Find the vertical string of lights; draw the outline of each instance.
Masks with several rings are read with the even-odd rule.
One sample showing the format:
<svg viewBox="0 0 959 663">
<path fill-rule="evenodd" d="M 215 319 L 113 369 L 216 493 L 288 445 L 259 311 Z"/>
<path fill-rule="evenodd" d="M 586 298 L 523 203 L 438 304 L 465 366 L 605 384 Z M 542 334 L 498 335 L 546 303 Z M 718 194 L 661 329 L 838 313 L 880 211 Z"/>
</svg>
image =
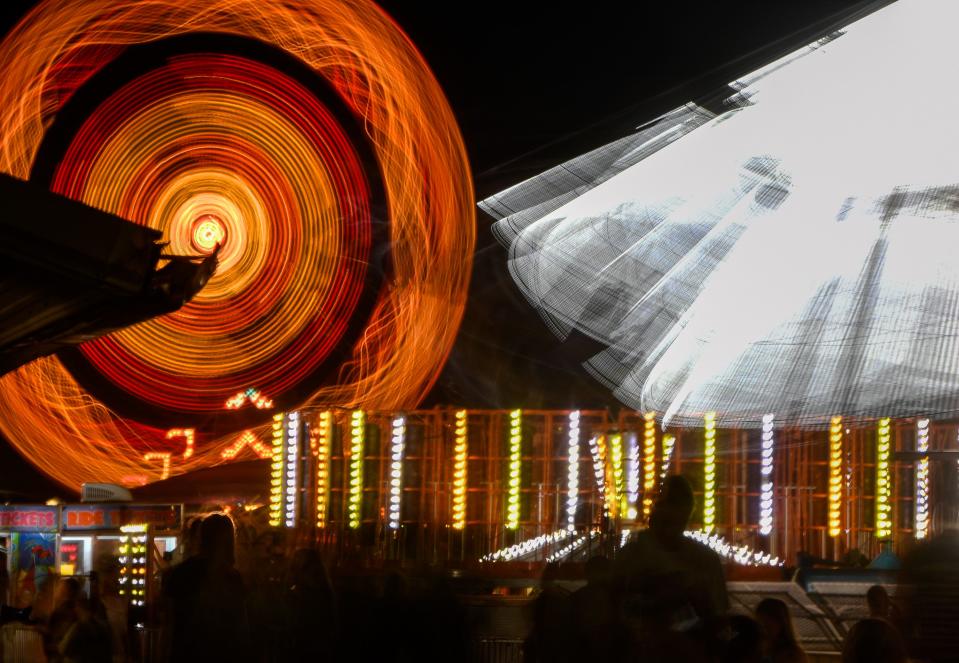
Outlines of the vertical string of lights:
<svg viewBox="0 0 959 663">
<path fill-rule="evenodd" d="M 637 506 L 639 501 L 640 487 L 640 448 L 637 433 L 631 432 L 626 435 L 626 484 L 625 488 L 626 498 L 626 519 L 635 520 L 639 514 Z"/>
<path fill-rule="evenodd" d="M 271 492 L 270 505 L 270 525 L 276 527 L 282 524 L 289 528 L 296 527 L 298 512 L 298 473 L 300 450 L 300 441 L 299 428 L 300 420 L 298 411 L 287 414 L 279 412 L 273 416 L 272 431 Z"/>
<path fill-rule="evenodd" d="M 703 531 L 708 533 L 714 530 L 716 517 L 716 412 L 707 412 L 704 417 L 705 430 L 704 435 L 705 440 L 704 453 L 704 490 L 703 513 Z"/>
<path fill-rule="evenodd" d="M 131 606 L 141 608 L 145 605 L 146 595 L 148 558 L 147 553 L 147 524 L 130 524 L 120 527 L 121 535 L 119 539 L 118 556 L 118 561 L 120 565 L 119 580 L 120 587 L 119 595 L 128 597 Z"/>
<path fill-rule="evenodd" d="M 762 439 L 760 511 L 760 535 L 769 536 L 772 532 L 774 512 L 773 506 L 774 500 L 774 480 L 773 476 L 774 464 L 774 414 L 765 414 L 762 420 Z"/>
<path fill-rule="evenodd" d="M 833 416 L 830 423 L 830 453 L 828 499 L 828 533 L 830 537 L 839 537 L 841 530 L 842 472 L 843 446 L 843 425 L 841 416 Z"/>
<path fill-rule="evenodd" d="M 285 478 L 285 495 L 284 500 L 285 512 L 284 519 L 286 527 L 291 528 L 296 526 L 297 522 L 299 501 L 298 497 L 299 485 L 298 468 L 300 460 L 300 418 L 298 412 L 293 412 L 286 415 Z"/>
<path fill-rule="evenodd" d="M 592 436 L 589 441 L 589 448 L 592 457 L 595 481 L 600 500 L 603 506 L 604 514 L 608 514 L 609 508 L 609 502 L 606 489 L 605 462 L 601 444 L 602 440 L 602 436 Z"/>
<path fill-rule="evenodd" d="M 914 535 L 917 540 L 928 538 L 930 521 L 929 515 L 929 419 L 918 419 L 917 424 L 917 440 L 916 449 L 918 453 L 923 454 L 919 459 L 916 467 L 915 486 L 915 518 Z"/>
<path fill-rule="evenodd" d="M 365 444 L 366 428 L 365 414 L 361 409 L 351 412 L 350 425 L 349 496 L 347 508 L 349 529 L 358 529 L 361 523 L 363 492 L 363 479 Z"/>
<path fill-rule="evenodd" d="M 452 527 L 457 530 L 464 530 L 466 522 L 467 472 L 468 446 L 468 414 L 466 409 L 455 411 L 455 431 L 453 485 Z"/>
<path fill-rule="evenodd" d="M 273 415 L 272 430 L 271 479 L 270 505 L 269 514 L 269 524 L 273 527 L 280 527 L 283 517 L 285 464 L 284 459 L 284 446 L 283 413 L 277 413 Z"/>
<path fill-rule="evenodd" d="M 390 529 L 396 530 L 400 528 L 402 492 L 402 474 L 406 434 L 406 417 L 401 415 L 394 418 L 392 424 L 390 491 L 390 501 L 388 519 L 388 525 Z"/>
<path fill-rule="evenodd" d="M 579 497 L 579 451 L 580 421 L 581 413 L 577 409 L 569 414 L 568 425 L 568 449 L 567 504 L 567 529 L 571 531 L 575 530 L 575 523 Z"/>
<path fill-rule="evenodd" d="M 662 438 L 662 458 L 660 478 L 663 482 L 669 474 L 670 467 L 675 444 L 675 436 L 671 434 L 664 434 Z"/>
<path fill-rule="evenodd" d="M 316 526 L 321 529 L 325 527 L 327 522 L 330 485 L 330 455 L 332 432 L 332 414 L 328 410 L 319 414 L 316 427 L 311 430 L 311 436 L 315 436 L 315 446 L 313 450 L 316 460 Z"/>
<path fill-rule="evenodd" d="M 610 438 L 610 455 L 612 474 L 612 483 L 615 493 L 611 501 L 616 507 L 613 517 L 626 512 L 627 504 L 627 498 L 624 488 L 623 437 L 621 433 L 615 433 Z"/>
<path fill-rule="evenodd" d="M 890 461 L 891 438 L 889 418 L 881 418 L 878 423 L 877 440 L 876 473 L 876 497 L 875 516 L 876 538 L 885 539 L 890 537 L 892 533 L 891 510 L 891 484 Z"/>
<path fill-rule="evenodd" d="M 656 486 L 655 439 L 655 412 L 646 412 L 644 416 L 644 440 L 643 457 L 644 465 L 643 470 L 644 474 L 643 499 L 643 515 L 647 522 L 651 514 Z M 668 467 L 668 461 L 664 453 L 663 458 L 663 468 Z M 665 437 L 663 443 L 665 444 Z"/>
<path fill-rule="evenodd" d="M 506 524 L 507 529 L 514 530 L 518 529 L 520 517 L 520 492 L 521 470 L 522 436 L 522 410 L 516 409 L 510 412 L 509 446 L 508 485 L 507 497 Z"/>
</svg>

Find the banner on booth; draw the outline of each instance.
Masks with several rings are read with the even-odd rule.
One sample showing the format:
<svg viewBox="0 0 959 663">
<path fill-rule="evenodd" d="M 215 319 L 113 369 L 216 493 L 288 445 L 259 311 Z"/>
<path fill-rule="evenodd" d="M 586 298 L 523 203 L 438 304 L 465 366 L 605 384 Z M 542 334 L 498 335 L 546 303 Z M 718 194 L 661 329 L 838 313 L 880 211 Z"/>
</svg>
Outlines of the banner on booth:
<svg viewBox="0 0 959 663">
<path fill-rule="evenodd" d="M 19 532 L 26 532 L 57 531 L 59 524 L 59 509 L 55 506 L 11 505 L 0 505 L 0 531 Z"/>
<path fill-rule="evenodd" d="M 63 529 L 71 531 L 86 530 L 115 530 L 127 524 L 146 524 L 155 529 L 164 530 L 175 530 L 180 528 L 182 523 L 182 505 L 101 505 L 65 505 L 62 509 Z"/>
</svg>

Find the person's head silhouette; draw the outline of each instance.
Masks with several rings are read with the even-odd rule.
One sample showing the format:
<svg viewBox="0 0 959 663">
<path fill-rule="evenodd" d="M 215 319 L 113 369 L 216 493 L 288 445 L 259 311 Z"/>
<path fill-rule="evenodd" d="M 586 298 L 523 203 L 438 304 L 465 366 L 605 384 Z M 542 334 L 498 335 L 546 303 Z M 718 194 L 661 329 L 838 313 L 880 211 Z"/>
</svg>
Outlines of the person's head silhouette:
<svg viewBox="0 0 959 663">
<path fill-rule="evenodd" d="M 691 485 L 684 477 L 677 475 L 672 475 L 664 482 L 660 496 L 655 503 L 650 518 L 650 527 L 656 537 L 663 541 L 674 541 L 682 536 L 685 529 L 694 510 L 695 500 Z"/>
<path fill-rule="evenodd" d="M 213 514 L 204 518 L 200 530 L 199 550 L 201 555 L 216 566 L 232 567 L 235 561 L 234 526 L 232 520 L 224 514 Z"/>
</svg>

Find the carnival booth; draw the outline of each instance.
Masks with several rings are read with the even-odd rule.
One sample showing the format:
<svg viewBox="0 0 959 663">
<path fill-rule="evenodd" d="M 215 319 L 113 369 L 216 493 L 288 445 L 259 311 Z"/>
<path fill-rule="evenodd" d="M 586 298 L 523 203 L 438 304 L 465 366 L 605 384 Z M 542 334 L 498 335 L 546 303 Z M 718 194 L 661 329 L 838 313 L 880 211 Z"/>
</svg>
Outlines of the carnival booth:
<svg viewBox="0 0 959 663">
<path fill-rule="evenodd" d="M 58 568 L 61 575 L 89 576 L 91 571 L 103 572 L 113 569 L 121 555 L 120 548 L 126 535 L 122 529 L 131 525 L 149 526 L 153 548 L 145 554 L 161 562 L 172 555 L 180 540 L 183 516 L 183 505 L 158 504 L 154 505 L 132 504 L 81 504 L 77 505 L 63 505 L 61 513 L 61 534 L 58 559 Z"/>
<path fill-rule="evenodd" d="M 57 538 L 60 521 L 59 507 L 44 505 L 0 505 L 0 580 L 0 603 L 16 607 L 32 606 L 39 591 L 46 583 L 48 577 L 56 571 Z"/>
</svg>

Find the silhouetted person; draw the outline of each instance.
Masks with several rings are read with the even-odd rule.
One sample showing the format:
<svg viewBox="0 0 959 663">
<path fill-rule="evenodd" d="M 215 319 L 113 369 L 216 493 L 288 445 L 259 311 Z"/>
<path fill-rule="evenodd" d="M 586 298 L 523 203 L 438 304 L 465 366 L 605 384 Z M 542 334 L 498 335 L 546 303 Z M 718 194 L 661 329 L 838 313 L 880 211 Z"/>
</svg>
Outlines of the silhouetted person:
<svg viewBox="0 0 959 663">
<path fill-rule="evenodd" d="M 164 580 L 163 592 L 168 604 L 169 661 L 201 661 L 205 663 L 247 661 L 255 657 L 251 650 L 249 628 L 245 607 L 245 593 L 241 577 L 234 567 L 234 529 L 231 519 L 225 515 L 213 514 L 202 521 L 198 554 L 169 570 Z"/>
<path fill-rule="evenodd" d="M 726 646 L 726 650 L 721 659 L 723 663 L 766 663 L 770 660 L 764 657 L 763 650 L 763 629 L 757 621 L 745 615 L 735 615 L 729 618 L 729 630 L 730 638 Z"/>
<path fill-rule="evenodd" d="M 654 505 L 648 529 L 640 531 L 621 550 L 614 567 L 615 588 L 622 593 L 622 609 L 636 640 L 644 647 L 644 656 L 649 660 L 668 660 L 676 657 L 692 659 L 716 652 L 720 645 L 719 637 L 724 628 L 728 602 L 722 565 L 719 556 L 707 547 L 685 536 L 684 532 L 694 509 L 694 496 L 689 481 L 675 474 L 666 480 L 659 498 Z"/>
<path fill-rule="evenodd" d="M 899 582 L 903 620 L 900 629 L 910 648 L 910 654 L 916 658 L 933 662 L 959 660 L 959 549 L 959 531 L 950 529 L 925 543 L 918 545 L 904 561 Z"/>
<path fill-rule="evenodd" d="M 337 618 L 333 588 L 321 557 L 315 549 L 302 549 L 296 551 L 291 561 L 284 603 L 285 611 L 287 660 L 324 662 L 334 659 L 336 644 Z"/>
<path fill-rule="evenodd" d="M 842 663 L 904 663 L 908 661 L 905 645 L 898 631 L 885 620 L 869 618 L 856 623 L 847 635 L 842 652 Z"/>
<path fill-rule="evenodd" d="M 571 649 L 572 635 L 572 609 L 570 593 L 556 584 L 558 564 L 549 562 L 544 569 L 541 581 L 541 589 L 533 604 L 533 623 L 531 631 L 524 644 L 524 661 L 531 663 L 561 663 L 572 660 L 573 653 Z"/>
<path fill-rule="evenodd" d="M 415 637 L 412 660 L 428 663 L 445 663 L 449 661 L 464 661 L 469 659 L 469 633 L 464 610 L 457 600 L 448 580 L 441 571 L 429 570 L 422 575 L 425 585 L 411 607 Z"/>
<path fill-rule="evenodd" d="M 0 606 L 12 603 L 12 599 L 8 598 L 10 581 L 8 570 L 8 564 L 7 553 L 3 551 L 0 551 Z"/>
<path fill-rule="evenodd" d="M 45 640 L 45 647 L 49 663 L 56 663 L 62 660 L 59 651 L 59 645 L 69 630 L 77 620 L 77 602 L 81 594 L 81 588 L 79 583 L 75 578 L 70 577 L 60 580 L 55 592 L 54 607 L 48 619 Z"/>
<path fill-rule="evenodd" d="M 112 651 L 110 631 L 105 619 L 97 615 L 98 607 L 91 599 L 81 598 L 76 601 L 77 621 L 71 626 L 59 644 L 59 652 L 64 663 L 112 663 Z"/>
<path fill-rule="evenodd" d="M 620 617 L 612 586 L 612 564 L 606 556 L 594 556 L 587 561 L 585 567 L 586 585 L 575 591 L 572 596 L 574 651 L 574 660 L 582 660 L 586 657 L 594 657 L 604 660 L 621 660 L 627 653 L 629 646 L 628 633 Z"/>
<path fill-rule="evenodd" d="M 807 657 L 797 639 L 788 606 L 783 601 L 774 598 L 765 598 L 756 606 L 756 618 L 762 626 L 765 635 L 764 640 L 764 652 L 768 663 L 806 663 Z"/>
<path fill-rule="evenodd" d="M 98 575 L 96 584 L 91 572 L 91 598 L 93 598 L 94 584 L 98 588 L 96 594 L 102 609 L 102 616 L 109 629 L 114 663 L 125 663 L 128 644 L 128 605 L 125 597 L 119 596 L 119 569 L 115 562 L 115 558 L 107 558 L 101 565 L 103 572 Z"/>
</svg>

